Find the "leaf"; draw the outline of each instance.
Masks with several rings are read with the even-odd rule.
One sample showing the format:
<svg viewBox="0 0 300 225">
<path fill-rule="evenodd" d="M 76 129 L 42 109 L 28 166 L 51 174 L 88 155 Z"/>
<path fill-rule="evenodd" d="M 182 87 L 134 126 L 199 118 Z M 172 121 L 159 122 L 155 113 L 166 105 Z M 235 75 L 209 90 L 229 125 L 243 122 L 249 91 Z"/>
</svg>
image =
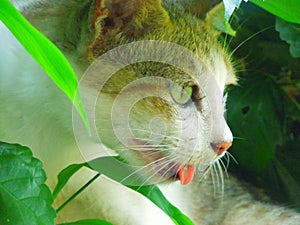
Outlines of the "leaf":
<svg viewBox="0 0 300 225">
<path fill-rule="evenodd" d="M 280 146 L 277 152 L 276 156 L 277 158 L 287 169 L 289 171 L 293 174 L 295 174 L 294 176 L 297 181 L 300 182 L 300 167 L 294 165 L 298 165 L 298 163 L 300 159 L 299 149 L 300 143 L 300 137 L 299 137 L 296 139 L 288 141 L 282 146 Z"/>
<path fill-rule="evenodd" d="M 112 179 L 121 183 L 124 185 L 129 186 L 139 186 L 145 184 L 145 183 L 147 179 L 146 179 L 142 177 L 135 171 L 138 169 L 128 164 L 121 161 L 120 157 L 112 157 L 108 156 L 106 157 L 101 157 L 93 160 L 89 162 L 88 163 L 89 168 L 90 168 L 100 173 L 100 174 L 104 174 Z"/>
<path fill-rule="evenodd" d="M 150 186 L 145 186 L 137 187 L 129 186 L 129 187 L 143 195 L 153 202 L 155 204 L 161 209 L 173 220 L 175 224 L 182 225 L 194 225 L 194 223 L 185 215 L 178 209 L 169 202 L 164 196 L 157 186 L 152 185 Z"/>
<path fill-rule="evenodd" d="M 54 225 L 55 212 L 51 205 L 53 201 L 49 188 L 44 183 L 46 179 L 46 175 L 42 168 L 42 163 L 37 159 L 32 157 L 31 149 L 18 145 L 7 144 L 0 142 L 0 223 L 2 225 L 10 224 L 13 225 Z"/>
<path fill-rule="evenodd" d="M 228 101 L 228 123 L 232 130 L 234 136 L 239 138 L 235 139 L 232 149 L 231 150 L 239 163 L 239 167 L 246 169 L 246 171 L 254 173 L 262 171 L 270 165 L 274 157 L 276 146 L 283 143 L 284 111 L 283 96 L 280 88 L 270 76 L 262 73 L 250 73 L 246 79 L 241 81 L 240 86 L 232 87 L 231 86 Z"/>
<path fill-rule="evenodd" d="M 134 172 L 137 169 L 133 167 L 120 161 L 120 158 L 116 157 L 102 157 L 89 162 L 89 166 L 93 169 L 121 183 L 145 196 L 165 212 L 176 224 L 185 225 L 193 225 L 192 221 L 186 216 L 178 209 L 174 206 L 164 197 L 159 188 L 154 185 L 140 186 L 146 183 L 144 179 Z M 135 184 L 135 186 L 132 185 Z"/>
<path fill-rule="evenodd" d="M 290 52 L 293 57 L 300 57 L 300 25 L 298 24 L 289 23 L 279 18 L 276 18 L 276 32 L 277 30 L 280 34 L 280 36 L 281 40 L 286 41 L 290 46 Z"/>
<path fill-rule="evenodd" d="M 276 160 L 276 164 L 275 169 L 276 169 L 281 182 L 281 185 L 279 189 L 272 195 L 278 195 L 278 191 L 282 190 L 286 190 L 285 191 L 283 195 L 288 195 L 283 197 L 286 197 L 293 205 L 293 207 L 297 207 L 299 210 L 300 206 L 300 182 L 299 177 L 300 173 L 293 173 L 291 169 L 288 166 L 288 164 L 283 164 L 280 160 Z M 291 165 L 297 165 L 299 161 L 300 157 L 299 158 L 299 154 L 296 154 L 296 158 L 290 158 L 286 161 L 289 163 L 294 163 Z M 298 140 L 298 147 L 300 143 Z M 293 164 L 296 162 L 297 164 Z"/>
<path fill-rule="evenodd" d="M 73 103 L 76 108 L 84 121 L 87 128 L 89 129 L 89 123 L 81 102 L 77 89 L 78 85 L 76 76 L 71 66 L 67 60 L 57 47 L 29 23 L 13 6 L 8 0 L 0 0 L 0 19 L 14 35 L 29 53 L 39 64 L 45 71 L 53 81 L 69 98 Z"/>
<path fill-rule="evenodd" d="M 60 191 L 61 191 L 68 181 L 73 174 L 74 174 L 80 169 L 84 166 L 86 166 L 86 163 L 81 163 L 83 164 L 73 164 L 67 167 L 61 171 L 58 175 L 58 182 L 53 192 L 53 198 L 55 199 Z"/>
<path fill-rule="evenodd" d="M 59 224 L 57 225 L 113 225 L 110 223 L 102 220 L 96 219 L 90 219 L 86 220 L 82 220 L 74 222 L 71 222 Z"/>
<path fill-rule="evenodd" d="M 107 176 L 116 181 L 120 182 L 130 188 L 140 193 L 145 196 L 165 212 L 173 220 L 175 224 L 186 225 L 193 225 L 192 221 L 179 210 L 175 207 L 164 197 L 159 188 L 154 185 L 140 186 L 146 181 L 137 174 L 133 175 L 131 174 L 137 169 L 121 161 L 119 157 L 101 157 L 91 161 L 87 163 L 70 165 L 59 174 L 60 180 L 57 185 L 55 189 L 55 196 L 63 187 L 69 178 L 75 173 L 82 167 L 85 166 Z M 137 186 L 133 186 L 134 183 Z M 80 193 L 76 193 L 77 196 Z"/>
<path fill-rule="evenodd" d="M 277 201 L 281 201 L 293 207 L 300 209 L 300 167 L 297 166 L 300 159 L 299 151 L 300 139 L 298 139 L 291 141 L 286 142 L 283 146 L 278 147 L 273 162 L 268 169 L 266 169 L 263 173 L 259 174 L 258 182 L 260 187 L 264 188 L 271 197 Z"/>
<path fill-rule="evenodd" d="M 299 0 L 251 0 L 249 1 L 257 5 L 267 11 L 287 21 L 292 23 L 296 23 L 300 24 L 300 17 L 299 8 L 300 4 Z"/>
</svg>

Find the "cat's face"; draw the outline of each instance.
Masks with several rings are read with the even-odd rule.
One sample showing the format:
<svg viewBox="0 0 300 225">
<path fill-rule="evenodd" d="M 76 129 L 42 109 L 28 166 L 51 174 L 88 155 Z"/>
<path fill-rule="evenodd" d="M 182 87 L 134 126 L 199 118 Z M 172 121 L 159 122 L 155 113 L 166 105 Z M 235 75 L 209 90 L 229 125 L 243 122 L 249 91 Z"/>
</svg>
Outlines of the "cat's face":
<svg viewBox="0 0 300 225">
<path fill-rule="evenodd" d="M 212 72 L 206 64 L 200 60 L 190 62 L 179 55 L 181 69 L 169 64 L 158 62 L 141 62 L 128 65 L 119 70 L 108 79 L 103 86 L 97 102 L 96 122 L 100 138 L 104 144 L 114 150 L 134 166 L 147 166 L 141 170 L 148 170 L 163 180 L 177 177 L 177 172 L 187 168 L 191 168 L 191 172 L 184 172 L 184 176 L 189 178 L 180 177 L 182 184 L 188 183 L 192 177 L 195 169 L 204 170 L 221 157 L 232 142 L 232 135 L 224 117 L 225 98 L 223 92 L 231 70 L 222 55 L 218 55 L 214 60 L 216 70 Z M 189 71 L 184 71 L 187 65 Z"/>
<path fill-rule="evenodd" d="M 169 179 L 180 179 L 182 184 L 187 184 L 192 180 L 195 171 L 203 171 L 218 160 L 231 145 L 233 137 L 224 117 L 225 109 L 225 103 L 224 90 L 226 85 L 235 82 L 235 78 L 232 66 L 228 56 L 223 48 L 218 42 L 214 31 L 201 21 L 193 17 L 188 17 L 181 20 L 177 18 L 171 25 L 151 31 L 139 38 L 139 41 L 130 43 L 125 37 L 121 42 L 111 38 L 111 42 L 116 42 L 115 49 L 105 54 L 100 56 L 99 63 L 89 77 L 91 87 L 100 92 L 96 102 L 96 125 L 100 139 L 104 144 L 118 153 L 128 162 L 132 165 L 139 166 L 138 170 L 151 178 L 155 177 L 157 183 Z M 144 40 L 160 40 L 158 41 L 146 41 Z M 121 47 L 116 47 L 121 44 L 125 45 Z"/>
</svg>

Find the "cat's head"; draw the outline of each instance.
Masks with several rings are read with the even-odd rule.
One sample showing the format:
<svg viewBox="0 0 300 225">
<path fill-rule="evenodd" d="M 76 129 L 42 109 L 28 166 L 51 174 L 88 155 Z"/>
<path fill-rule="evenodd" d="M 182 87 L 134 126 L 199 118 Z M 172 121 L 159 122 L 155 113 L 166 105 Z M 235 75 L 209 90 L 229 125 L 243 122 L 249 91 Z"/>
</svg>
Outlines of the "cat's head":
<svg viewBox="0 0 300 225">
<path fill-rule="evenodd" d="M 195 171 L 202 172 L 220 159 L 231 145 L 233 139 L 232 134 L 224 118 L 226 97 L 224 97 L 225 86 L 235 82 L 234 70 L 229 57 L 223 46 L 218 43 L 218 33 L 207 21 L 189 13 L 187 9 L 177 2 L 164 1 L 161 7 L 160 1 L 140 1 L 136 0 L 120 1 L 111 0 L 99 8 L 105 14 L 94 20 L 92 25 L 97 34 L 88 47 L 88 56 L 96 61 L 87 72 L 85 78 L 89 87 L 100 93 L 95 100 L 95 118 L 96 126 L 101 142 L 121 155 L 126 161 L 135 166 L 139 166 L 139 171 L 145 172 L 151 178 L 155 177 L 158 182 L 170 179 L 180 179 L 182 184 L 188 184 L 192 179 Z"/>
</svg>

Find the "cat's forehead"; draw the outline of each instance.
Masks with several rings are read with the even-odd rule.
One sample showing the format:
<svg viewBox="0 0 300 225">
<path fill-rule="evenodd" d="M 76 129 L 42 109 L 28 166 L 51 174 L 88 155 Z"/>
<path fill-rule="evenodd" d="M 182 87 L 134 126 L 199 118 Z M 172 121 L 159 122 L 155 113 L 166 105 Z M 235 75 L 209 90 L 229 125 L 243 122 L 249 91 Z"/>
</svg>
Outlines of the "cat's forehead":
<svg viewBox="0 0 300 225">
<path fill-rule="evenodd" d="M 134 73 L 137 78 L 148 77 L 154 77 L 152 76 L 161 77 L 167 79 L 183 87 L 190 86 L 197 86 L 201 87 L 203 81 L 208 77 L 215 80 L 216 83 L 223 93 L 225 85 L 232 84 L 236 83 L 236 79 L 232 65 L 227 56 L 225 56 L 221 53 L 217 51 L 212 51 L 205 56 L 202 61 L 197 55 L 197 60 L 193 60 L 179 57 L 180 65 L 173 65 L 165 63 L 152 61 L 146 62 L 142 62 L 136 63 L 125 68 L 125 71 L 122 73 L 128 73 L 128 71 Z"/>
<path fill-rule="evenodd" d="M 162 70 L 163 74 L 157 73 L 161 76 L 167 76 L 179 81 L 182 83 L 192 83 L 199 80 L 199 74 L 213 76 L 216 81 L 223 90 L 224 86 L 230 84 L 236 84 L 236 80 L 235 73 L 230 54 L 228 54 L 225 48 L 219 42 L 214 31 L 206 27 L 201 20 L 196 22 L 196 23 L 185 26 L 184 32 L 178 30 L 178 28 L 171 27 L 162 31 L 164 33 L 156 33 L 153 37 L 150 34 L 148 38 L 152 38 L 173 43 L 181 46 L 189 51 L 194 56 L 187 56 L 180 51 L 176 52 L 166 48 L 166 52 L 170 50 L 170 57 L 174 58 L 170 61 L 176 61 L 176 68 L 165 64 L 163 69 L 163 67 L 152 64 L 152 69 L 157 72 L 157 68 Z"/>
</svg>

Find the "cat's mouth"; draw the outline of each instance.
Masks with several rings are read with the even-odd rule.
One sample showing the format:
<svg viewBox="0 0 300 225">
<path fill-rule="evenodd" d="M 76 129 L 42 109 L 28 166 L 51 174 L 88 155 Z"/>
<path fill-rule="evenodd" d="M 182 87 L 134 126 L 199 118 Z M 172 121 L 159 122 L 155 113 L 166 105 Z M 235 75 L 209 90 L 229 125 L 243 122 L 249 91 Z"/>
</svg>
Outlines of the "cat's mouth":
<svg viewBox="0 0 300 225">
<path fill-rule="evenodd" d="M 172 160 L 165 155 L 161 151 L 155 150 L 147 150 L 143 151 L 139 151 L 139 154 L 151 169 L 154 173 L 162 178 L 161 180 L 165 180 L 163 179 L 170 180 L 180 180 L 180 181 L 182 185 L 186 185 L 190 183 L 193 179 L 195 171 L 194 166 L 192 165 L 182 165 L 181 163 L 172 161 Z"/>
</svg>

